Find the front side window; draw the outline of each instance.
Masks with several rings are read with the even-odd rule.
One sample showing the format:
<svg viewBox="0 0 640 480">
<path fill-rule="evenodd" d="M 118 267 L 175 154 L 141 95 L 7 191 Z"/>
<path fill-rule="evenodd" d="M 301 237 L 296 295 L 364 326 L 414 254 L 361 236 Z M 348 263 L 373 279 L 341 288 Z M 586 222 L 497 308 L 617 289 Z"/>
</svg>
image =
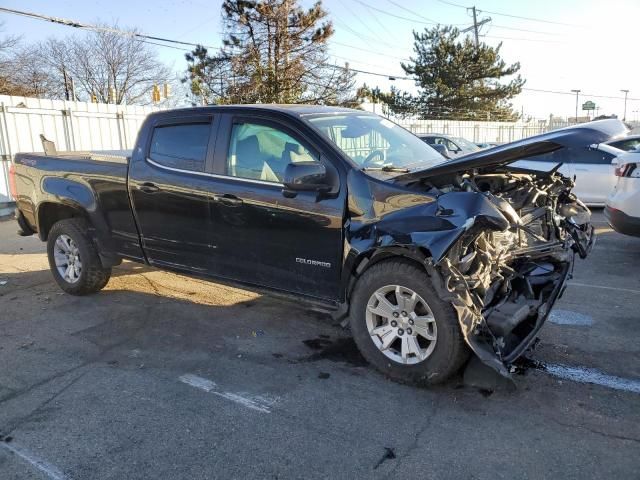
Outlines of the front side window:
<svg viewBox="0 0 640 480">
<path fill-rule="evenodd" d="M 433 166 L 443 162 L 443 157 L 426 143 L 413 134 L 386 119 L 370 114 L 355 112 L 351 113 L 331 115 L 316 114 L 305 117 L 310 125 L 330 140 L 359 167 L 368 168 L 398 167 L 403 168 L 407 167 L 424 168 Z"/>
<path fill-rule="evenodd" d="M 305 147 L 302 143 L 283 131 L 266 125 L 249 123 L 239 123 L 233 125 L 227 159 L 227 174 L 235 177 L 272 182 L 282 182 L 286 166 L 290 163 L 306 161 L 318 161 L 318 156 Z"/>
<path fill-rule="evenodd" d="M 460 148 L 454 143 L 450 140 L 446 138 L 442 137 L 437 137 L 434 143 L 444 145 L 449 151 L 456 152 L 460 150 Z"/>
<path fill-rule="evenodd" d="M 164 166 L 186 170 L 200 172 L 204 171 L 205 162 L 210 132 L 210 123 L 191 123 L 189 124 L 169 125 L 156 127 L 153 132 L 149 154 L 150 159 Z"/>
</svg>

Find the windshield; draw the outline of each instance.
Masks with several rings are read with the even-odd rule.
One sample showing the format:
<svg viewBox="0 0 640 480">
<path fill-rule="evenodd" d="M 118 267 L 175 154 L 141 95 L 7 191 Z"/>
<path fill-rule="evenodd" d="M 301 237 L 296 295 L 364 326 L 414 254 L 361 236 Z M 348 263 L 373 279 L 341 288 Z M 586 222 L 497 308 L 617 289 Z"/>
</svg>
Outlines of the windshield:
<svg viewBox="0 0 640 480">
<path fill-rule="evenodd" d="M 306 118 L 314 128 L 328 138 L 355 163 L 360 167 L 370 169 L 423 169 L 442 163 L 445 159 L 437 152 L 413 134 L 388 120 L 372 114 L 354 112 L 345 114 L 329 115 L 311 115 Z"/>
</svg>

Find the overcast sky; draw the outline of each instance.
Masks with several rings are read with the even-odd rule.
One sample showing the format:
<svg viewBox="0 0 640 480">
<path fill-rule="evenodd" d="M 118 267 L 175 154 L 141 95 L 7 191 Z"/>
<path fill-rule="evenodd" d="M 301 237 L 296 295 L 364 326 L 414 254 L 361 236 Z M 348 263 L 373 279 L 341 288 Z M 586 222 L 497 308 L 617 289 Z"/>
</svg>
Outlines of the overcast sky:
<svg viewBox="0 0 640 480">
<path fill-rule="evenodd" d="M 502 56 L 508 62 L 520 61 L 522 75 L 527 81 L 525 88 L 566 92 L 581 88 L 580 103 L 593 99 L 601 113 L 623 115 L 623 99 L 597 97 L 622 97 L 621 89 L 630 89 L 629 98 L 640 98 L 640 61 L 638 57 L 640 0 L 538 0 L 532 1 L 478 0 L 479 20 L 490 17 L 491 21 L 481 29 L 483 41 L 494 46 L 503 41 Z M 336 31 L 329 48 L 335 62 L 342 64 L 347 60 L 353 68 L 391 75 L 403 76 L 399 62 L 412 56 L 412 31 L 431 26 L 429 22 L 452 24 L 465 28 L 472 25 L 471 14 L 466 8 L 449 4 L 466 5 L 462 0 L 323 0 Z M 221 0 L 126 1 L 122 0 L 5 0 L 2 6 L 86 22 L 118 22 L 122 27 L 137 27 L 142 33 L 209 45 L 220 45 Z M 573 116 L 576 96 L 525 91 L 513 103 L 527 115 L 544 118 L 551 114 Z M 22 35 L 25 42 L 74 34 L 72 28 L 0 13 L 0 20 L 4 21 L 4 33 Z M 387 90 L 393 82 L 399 89 L 415 89 L 411 81 L 399 80 L 392 82 L 383 77 L 359 74 L 358 81 Z M 174 49 L 157 47 L 159 55 L 177 71 L 184 69 L 184 53 Z M 640 101 L 630 100 L 627 105 L 627 119 L 640 119 Z M 313 0 L 303 0 L 302 5 L 311 5 Z M 520 19 L 513 16 L 544 20 L 540 21 Z"/>
</svg>

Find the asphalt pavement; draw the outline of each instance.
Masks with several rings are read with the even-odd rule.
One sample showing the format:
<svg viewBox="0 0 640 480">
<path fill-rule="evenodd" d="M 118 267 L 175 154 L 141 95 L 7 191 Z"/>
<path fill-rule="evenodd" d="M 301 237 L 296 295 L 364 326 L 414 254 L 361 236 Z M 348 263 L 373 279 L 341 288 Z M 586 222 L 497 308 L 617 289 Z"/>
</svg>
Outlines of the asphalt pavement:
<svg viewBox="0 0 640 480">
<path fill-rule="evenodd" d="M 296 302 L 265 296 L 126 262 L 117 268 L 105 290 L 89 297 L 73 297 L 60 292 L 48 269 L 44 245 L 34 237 L 16 237 L 14 221 L 0 221 L 0 479 L 119 479 L 312 478 L 529 479 L 640 478 L 640 239 L 615 234 L 596 211 L 597 243 L 589 259 L 577 262 L 574 277 L 529 357 L 538 368 L 526 368 L 515 376 L 515 392 L 467 387 L 458 376 L 443 386 L 427 389 L 395 384 L 367 366 L 344 329 L 334 325 L 328 315 Z"/>
</svg>

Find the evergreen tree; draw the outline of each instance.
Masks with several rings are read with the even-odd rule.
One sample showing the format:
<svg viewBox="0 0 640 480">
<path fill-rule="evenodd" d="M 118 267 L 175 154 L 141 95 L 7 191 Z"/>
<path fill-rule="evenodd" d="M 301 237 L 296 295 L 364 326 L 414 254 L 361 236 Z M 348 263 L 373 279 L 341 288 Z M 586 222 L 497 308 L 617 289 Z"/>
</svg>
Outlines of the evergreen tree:
<svg viewBox="0 0 640 480">
<path fill-rule="evenodd" d="M 200 46 L 187 55 L 188 69 L 185 81 L 189 82 L 193 93 L 203 98 L 205 103 L 313 103 L 338 104 L 348 102 L 353 86 L 353 74 L 345 68 L 330 65 L 328 61 L 327 42 L 334 32 L 331 22 L 326 20 L 327 14 L 319 1 L 306 10 L 300 7 L 297 0 L 225 0 L 223 4 L 223 16 L 225 27 L 224 48 L 212 55 Z"/>
<path fill-rule="evenodd" d="M 411 57 L 411 63 L 401 64 L 405 72 L 414 78 L 420 92 L 415 96 L 392 89 L 391 93 L 384 95 L 384 100 L 394 113 L 405 116 L 412 113 L 424 118 L 471 120 L 497 120 L 502 121 L 515 120 L 517 116 L 508 100 L 520 93 L 525 82 L 517 73 L 520 69 L 519 62 L 509 65 L 499 56 L 501 44 L 494 48 L 482 43 L 478 47 L 468 38 L 458 40 L 460 33 L 457 28 L 448 26 L 438 26 L 420 33 L 414 32 L 414 47 L 415 57 Z M 504 77 L 512 77 L 505 84 L 500 81 Z"/>
</svg>

